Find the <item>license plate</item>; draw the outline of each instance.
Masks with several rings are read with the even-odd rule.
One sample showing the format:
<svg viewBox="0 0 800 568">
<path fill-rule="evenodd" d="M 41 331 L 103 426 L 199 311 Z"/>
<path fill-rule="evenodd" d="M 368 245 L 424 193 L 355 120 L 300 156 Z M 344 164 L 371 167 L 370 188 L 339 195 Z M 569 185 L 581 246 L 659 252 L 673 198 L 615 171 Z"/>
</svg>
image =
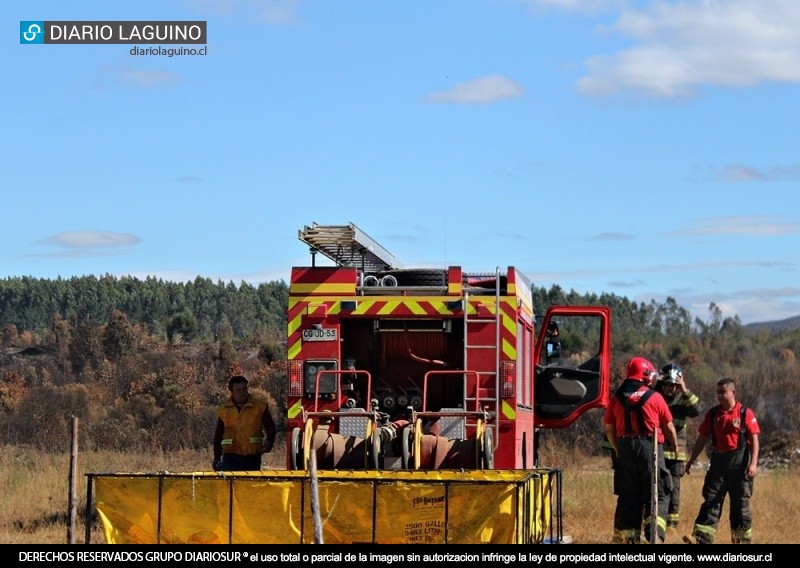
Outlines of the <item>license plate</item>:
<svg viewBox="0 0 800 568">
<path fill-rule="evenodd" d="M 336 341 L 338 337 L 337 329 L 333 328 L 325 328 L 321 329 L 306 329 L 302 330 L 302 340 L 307 342 L 326 341 Z"/>
</svg>

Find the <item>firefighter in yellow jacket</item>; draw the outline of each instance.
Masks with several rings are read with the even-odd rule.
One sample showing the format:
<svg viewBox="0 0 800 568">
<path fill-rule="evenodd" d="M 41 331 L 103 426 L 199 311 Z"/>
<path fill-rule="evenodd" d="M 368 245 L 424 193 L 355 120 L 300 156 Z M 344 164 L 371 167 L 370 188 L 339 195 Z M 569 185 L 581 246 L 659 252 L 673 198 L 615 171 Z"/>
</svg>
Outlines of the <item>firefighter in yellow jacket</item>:
<svg viewBox="0 0 800 568">
<path fill-rule="evenodd" d="M 265 400 L 260 399 L 250 395 L 248 389 L 248 380 L 242 375 L 236 375 L 230 378 L 228 385 L 230 396 L 226 402 L 219 407 L 213 447 L 214 454 L 213 469 L 217 471 L 260 471 L 262 454 L 271 452 L 276 436 L 276 427 Z"/>
</svg>

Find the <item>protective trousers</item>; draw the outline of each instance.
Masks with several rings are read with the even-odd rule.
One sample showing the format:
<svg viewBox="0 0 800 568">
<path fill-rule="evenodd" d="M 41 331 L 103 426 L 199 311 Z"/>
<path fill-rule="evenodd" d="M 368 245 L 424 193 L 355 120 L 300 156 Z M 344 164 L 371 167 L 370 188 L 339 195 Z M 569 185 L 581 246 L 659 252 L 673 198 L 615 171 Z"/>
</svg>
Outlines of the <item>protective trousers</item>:
<svg viewBox="0 0 800 568">
<path fill-rule="evenodd" d="M 222 456 L 221 471 L 258 471 L 261 467 L 261 454 L 247 455 L 224 453 Z"/>
<path fill-rule="evenodd" d="M 753 492 L 753 480 L 747 477 L 746 473 L 750 458 L 748 450 L 743 449 L 720 454 L 716 453 L 712 454 L 709 469 L 705 476 L 702 494 L 704 499 L 696 519 L 693 533 L 698 543 L 710 545 L 714 542 L 726 495 L 730 496 L 729 519 L 733 544 L 749 544 L 752 540 L 752 519 L 749 502 Z"/>
<path fill-rule="evenodd" d="M 614 543 L 640 543 L 643 528 L 645 540 L 649 540 L 652 515 L 652 505 L 651 500 L 653 484 L 653 471 L 655 467 L 653 449 L 653 441 L 648 437 L 623 437 L 618 439 L 619 452 L 615 477 L 618 494 L 614 523 Z M 667 494 L 670 490 L 671 480 L 670 475 L 666 468 L 663 452 L 663 445 L 658 445 L 657 470 L 657 534 L 660 542 L 664 542 L 666 529 Z"/>
<path fill-rule="evenodd" d="M 681 480 L 685 472 L 685 462 L 681 460 L 675 460 L 665 459 L 666 467 L 671 476 L 671 490 L 667 496 L 668 503 L 667 512 L 667 521 L 668 527 L 677 527 L 679 523 L 680 502 Z"/>
</svg>

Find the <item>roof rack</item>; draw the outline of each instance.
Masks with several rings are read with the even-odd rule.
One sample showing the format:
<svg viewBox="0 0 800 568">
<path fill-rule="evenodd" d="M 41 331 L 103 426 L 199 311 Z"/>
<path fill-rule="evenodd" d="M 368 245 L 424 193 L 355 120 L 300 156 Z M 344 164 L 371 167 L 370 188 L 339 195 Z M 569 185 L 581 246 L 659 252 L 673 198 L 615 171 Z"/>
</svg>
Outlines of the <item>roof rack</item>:
<svg viewBox="0 0 800 568">
<path fill-rule="evenodd" d="M 354 266 L 368 272 L 396 269 L 402 269 L 402 264 L 390 253 L 355 225 L 351 223 L 344 225 L 321 225 L 314 222 L 310 227 L 306 226 L 298 232 L 298 238 L 311 248 L 312 256 L 315 252 L 319 252 L 340 266 Z"/>
</svg>

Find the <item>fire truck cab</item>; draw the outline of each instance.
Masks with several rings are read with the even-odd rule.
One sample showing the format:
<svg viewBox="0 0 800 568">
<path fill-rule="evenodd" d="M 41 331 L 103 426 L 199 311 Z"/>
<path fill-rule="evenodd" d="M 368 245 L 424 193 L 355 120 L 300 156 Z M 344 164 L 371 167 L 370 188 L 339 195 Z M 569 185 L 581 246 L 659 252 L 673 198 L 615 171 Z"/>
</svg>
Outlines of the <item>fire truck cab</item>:
<svg viewBox="0 0 800 568">
<path fill-rule="evenodd" d="M 488 273 L 467 273 L 457 266 L 442 268 L 407 268 L 355 225 L 313 225 L 298 231 L 298 238 L 311 249 L 311 266 L 292 268 L 288 308 L 287 468 L 308 469 L 312 458 L 319 469 L 527 469 L 537 466 L 536 442 L 539 429 L 567 427 L 587 410 L 607 406 L 610 380 L 610 309 L 603 306 L 551 306 L 544 315 L 535 315 L 530 281 L 514 266 Z M 317 253 L 333 262 L 317 267 Z"/>
</svg>

